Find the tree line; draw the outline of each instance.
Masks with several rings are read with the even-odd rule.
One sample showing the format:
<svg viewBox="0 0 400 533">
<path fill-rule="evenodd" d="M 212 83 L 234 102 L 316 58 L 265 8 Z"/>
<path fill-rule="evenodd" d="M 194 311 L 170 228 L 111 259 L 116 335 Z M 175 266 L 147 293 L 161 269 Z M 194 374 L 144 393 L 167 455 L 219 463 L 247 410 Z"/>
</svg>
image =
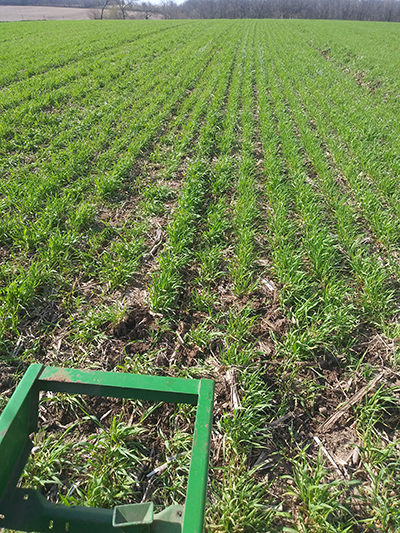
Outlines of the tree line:
<svg viewBox="0 0 400 533">
<path fill-rule="evenodd" d="M 70 7 L 95 7 L 100 10 L 102 19 L 105 10 L 113 6 L 118 14 L 118 18 L 132 18 L 134 13 L 142 13 L 144 18 L 150 18 L 155 15 L 168 19 L 214 19 L 223 18 L 227 19 L 246 18 L 284 18 L 327 19 L 400 22 L 400 0 L 185 0 L 182 4 L 178 4 L 172 0 L 165 0 L 159 5 L 146 1 L 140 2 L 129 0 L 0 0 L 0 5 L 46 5 Z"/>
<path fill-rule="evenodd" d="M 226 18 L 287 18 L 356 20 L 363 21 L 379 21 L 400 22 L 400 0 L 394 0 L 186 0 L 178 6 L 173 0 L 165 0 L 160 8 L 165 18 L 198 18 L 203 19 Z"/>
</svg>

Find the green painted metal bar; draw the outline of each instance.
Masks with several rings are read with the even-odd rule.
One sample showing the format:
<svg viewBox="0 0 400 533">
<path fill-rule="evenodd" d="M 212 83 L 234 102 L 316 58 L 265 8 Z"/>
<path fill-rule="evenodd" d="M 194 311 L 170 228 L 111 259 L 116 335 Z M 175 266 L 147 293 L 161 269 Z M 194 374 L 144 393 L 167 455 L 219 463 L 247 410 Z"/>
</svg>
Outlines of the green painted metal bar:
<svg viewBox="0 0 400 533">
<path fill-rule="evenodd" d="M 49 530 L 53 533 L 107 533 L 138 533 L 144 532 L 153 533 L 182 533 L 182 516 L 184 507 L 177 505 L 170 506 L 159 513 L 152 515 L 152 521 L 144 519 L 142 524 L 140 518 L 140 508 L 146 506 L 152 509 L 153 503 L 119 506 L 113 509 L 102 509 L 79 506 L 68 507 L 51 503 L 38 492 L 31 489 L 15 489 L 12 499 L 9 503 L 7 510 L 3 510 L 5 519 L 0 520 L 1 526 L 22 531 L 39 531 L 43 532 Z M 138 518 L 136 523 L 128 520 L 124 523 L 115 519 L 116 511 L 124 508 L 128 509 L 128 517 L 134 515 Z M 6 515 L 10 515 L 11 519 Z"/>
<path fill-rule="evenodd" d="M 79 506 L 69 507 L 62 505 L 57 505 L 50 502 L 36 490 L 16 488 L 5 509 L 0 509 L 5 518 L 0 521 L 0 526 L 21 531 L 28 531 L 43 532 L 51 529 L 52 533 L 80 533 L 113 533 L 112 521 L 113 509 L 99 509 Z"/>
<path fill-rule="evenodd" d="M 194 432 L 192 453 L 187 492 L 183 525 L 183 533 L 202 533 L 204 525 L 204 516 L 206 497 L 211 433 L 213 417 L 214 381 L 203 379 L 200 384 L 199 397 Z"/>
<path fill-rule="evenodd" d="M 0 450 L 7 450 L 7 453 L 1 453 L 0 484 L 0 500 L 1 500 L 7 488 L 8 483 L 13 481 L 14 478 L 19 476 L 25 466 L 27 447 L 29 455 L 30 447 L 28 437 L 31 432 L 36 431 L 37 419 L 38 393 L 34 386 L 38 376 L 44 366 L 38 364 L 34 364 L 29 367 L 4 410 L 1 417 L 0 436 Z"/>
<path fill-rule="evenodd" d="M 42 531 L 50 529 L 55 533 L 111 533 L 118 530 L 122 533 L 201 533 L 203 529 L 213 404 L 214 384 L 211 380 L 198 380 L 104 372 L 93 372 L 64 368 L 46 367 L 36 364 L 30 366 L 0 418 L 0 527 L 29 531 Z M 32 446 L 29 435 L 37 430 L 38 395 L 40 390 L 146 400 L 197 404 L 197 408 L 187 495 L 185 506 L 170 506 L 150 519 L 150 513 L 140 519 L 145 505 L 135 504 L 117 507 L 113 510 L 88 508 L 79 506 L 69 507 L 51 503 L 35 490 L 16 488 Z"/>
<path fill-rule="evenodd" d="M 84 371 L 75 369 L 51 367 L 46 367 L 40 377 L 39 382 L 40 389 L 75 394 L 90 394 L 96 396 L 136 399 L 177 403 L 197 404 L 200 380 L 183 380 L 179 378 L 140 375 L 95 371 Z M 90 386 L 90 393 L 87 387 Z"/>
</svg>

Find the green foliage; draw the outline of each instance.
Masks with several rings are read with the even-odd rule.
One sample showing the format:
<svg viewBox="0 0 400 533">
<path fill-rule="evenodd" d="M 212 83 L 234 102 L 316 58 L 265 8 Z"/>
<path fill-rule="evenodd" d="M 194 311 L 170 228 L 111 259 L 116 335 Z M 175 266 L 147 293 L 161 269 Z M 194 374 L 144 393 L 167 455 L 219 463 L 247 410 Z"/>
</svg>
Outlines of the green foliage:
<svg viewBox="0 0 400 533">
<path fill-rule="evenodd" d="M 358 484 L 357 482 L 346 482 L 341 480 L 327 481 L 328 473 L 324 466 L 321 456 L 319 454 L 315 465 L 311 465 L 308 459 L 304 453 L 294 461 L 293 476 L 283 476 L 293 483 L 288 489 L 288 493 L 297 499 L 298 529 L 292 531 L 311 532 L 351 532 L 355 523 L 350 509 L 350 503 L 346 498 L 346 492 L 351 485 Z"/>
<path fill-rule="evenodd" d="M 137 439 L 144 430 L 139 427 L 126 427 L 116 417 L 112 418 L 109 429 L 105 429 L 98 420 L 87 415 L 82 421 L 72 425 L 60 435 L 50 434 L 46 436 L 44 431 L 38 433 L 37 437 L 39 445 L 34 457 L 29 461 L 24 473 L 23 477 L 28 486 L 38 489 L 54 484 L 59 487 L 58 497 L 61 502 L 68 505 L 77 504 L 82 500 L 87 506 L 102 507 L 112 507 L 121 502 L 126 492 L 130 492 L 134 497 L 135 489 L 135 482 L 132 472 L 132 467 L 143 458 L 145 448 Z M 89 420 L 94 421 L 99 427 L 99 433 L 88 436 L 87 440 L 78 440 L 71 434 L 77 428 L 77 424 L 82 424 Z"/>
<path fill-rule="evenodd" d="M 383 368 L 397 371 L 400 291 L 400 196 L 398 183 L 400 172 L 398 97 L 400 89 L 397 54 L 399 27 L 392 25 L 293 20 L 217 21 L 102 21 L 102 32 L 95 21 L 11 24 L 2 27 L 0 87 L 0 318 L 1 376 L 13 373 L 16 380 L 30 361 L 186 377 L 212 377 L 217 381 L 207 531 L 243 532 L 396 531 L 400 528 L 398 487 L 399 455 L 397 443 L 398 390 L 384 381 L 348 411 L 361 459 L 339 481 L 310 444 L 325 403 L 331 412 Z M 88 413 L 82 401 L 58 396 L 59 409 L 75 413 L 72 425 L 59 431 L 40 431 L 24 480 L 63 503 L 108 506 L 140 499 L 138 474 L 155 441 L 163 443 L 166 457 L 183 453 L 158 479 L 153 496 L 159 504 L 183 503 L 190 460 L 192 407 L 180 407 L 169 416 L 170 430 L 160 429 L 157 406 L 135 405 L 132 412 L 146 429 L 124 425 L 118 416 L 108 426 Z M 5 407 L 15 382 L 4 380 L 0 409 Z M 96 429 L 85 439 L 75 438 L 87 422 Z M 147 424 L 158 425 L 150 439 Z"/>
</svg>

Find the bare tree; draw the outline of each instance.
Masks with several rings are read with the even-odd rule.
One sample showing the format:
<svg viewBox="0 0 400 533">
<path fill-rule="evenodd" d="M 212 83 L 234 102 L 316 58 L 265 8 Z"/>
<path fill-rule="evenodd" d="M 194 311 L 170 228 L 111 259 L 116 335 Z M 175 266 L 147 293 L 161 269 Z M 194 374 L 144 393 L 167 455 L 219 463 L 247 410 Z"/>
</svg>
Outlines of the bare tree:
<svg viewBox="0 0 400 533">
<path fill-rule="evenodd" d="M 103 0 L 102 7 L 101 5 L 101 10 L 100 19 L 103 20 L 104 16 L 104 11 L 107 7 L 109 4 L 111 0 Z"/>
<path fill-rule="evenodd" d="M 172 19 L 181 18 L 180 15 L 181 15 L 179 7 L 173 0 L 163 0 L 160 7 L 161 14 L 163 15 L 165 19 Z"/>
<path fill-rule="evenodd" d="M 392 17 L 393 17 L 396 5 L 395 4 L 395 0 L 385 0 L 384 3 L 384 13 L 383 20 L 390 22 L 392 21 Z"/>
<path fill-rule="evenodd" d="M 174 0 L 164 0 L 160 6 L 153 5 L 148 1 L 143 1 L 136 3 L 129 0 L 100 0 L 102 3 L 100 8 L 100 19 L 104 17 L 105 10 L 112 5 L 117 7 L 122 19 L 127 18 L 129 10 L 134 10 L 141 13 L 143 19 L 148 19 L 157 12 L 167 19 L 180 18 L 200 18 L 204 19 L 225 18 L 293 18 L 326 19 L 361 20 L 379 20 L 391 22 L 400 22 L 400 0 L 185 0 L 182 5 L 177 5 Z M 0 5 L 5 1 L 9 2 L 13 0 L 0 0 Z M 26 0 L 32 2 L 41 0 Z"/>
<path fill-rule="evenodd" d="M 125 0 L 103 0 L 101 7 L 100 17 L 101 21 L 104 17 L 105 10 L 111 6 L 118 9 L 120 16 L 116 12 L 112 18 L 122 18 L 124 21 L 127 16 L 127 11 L 132 8 L 132 3 L 128 2 Z"/>
<path fill-rule="evenodd" d="M 123 20 L 125 20 L 128 9 L 130 9 L 131 6 L 132 5 L 124 0 L 115 0 L 120 10 L 122 17 Z"/>
<path fill-rule="evenodd" d="M 185 18 L 294 18 L 327 19 L 372 20 L 400 21 L 400 0 L 187 0 L 178 7 Z"/>
</svg>

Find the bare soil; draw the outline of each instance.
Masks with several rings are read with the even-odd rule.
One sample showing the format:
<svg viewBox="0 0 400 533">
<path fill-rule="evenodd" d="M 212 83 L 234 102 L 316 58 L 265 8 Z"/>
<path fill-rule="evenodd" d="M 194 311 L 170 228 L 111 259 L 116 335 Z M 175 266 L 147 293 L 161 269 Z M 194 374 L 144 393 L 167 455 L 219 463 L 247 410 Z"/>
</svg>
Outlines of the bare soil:
<svg viewBox="0 0 400 533">
<path fill-rule="evenodd" d="M 100 10 L 93 8 L 62 7 L 48 6 L 28 6 L 0 5 L 0 22 L 24 21 L 45 20 L 87 20 L 100 18 Z M 145 13 L 141 11 L 133 11 L 128 13 L 128 18 L 137 19 L 141 19 L 145 18 Z M 164 17 L 161 14 L 155 13 L 149 16 L 150 19 L 161 19 Z M 107 19 L 107 11 L 105 17 Z"/>
<path fill-rule="evenodd" d="M 92 15 L 93 10 L 85 8 L 71 8 L 47 6 L 12 6 L 2 5 L 0 8 L 0 21 L 4 22 L 15 21 L 44 20 L 88 20 L 94 17 Z"/>
</svg>

